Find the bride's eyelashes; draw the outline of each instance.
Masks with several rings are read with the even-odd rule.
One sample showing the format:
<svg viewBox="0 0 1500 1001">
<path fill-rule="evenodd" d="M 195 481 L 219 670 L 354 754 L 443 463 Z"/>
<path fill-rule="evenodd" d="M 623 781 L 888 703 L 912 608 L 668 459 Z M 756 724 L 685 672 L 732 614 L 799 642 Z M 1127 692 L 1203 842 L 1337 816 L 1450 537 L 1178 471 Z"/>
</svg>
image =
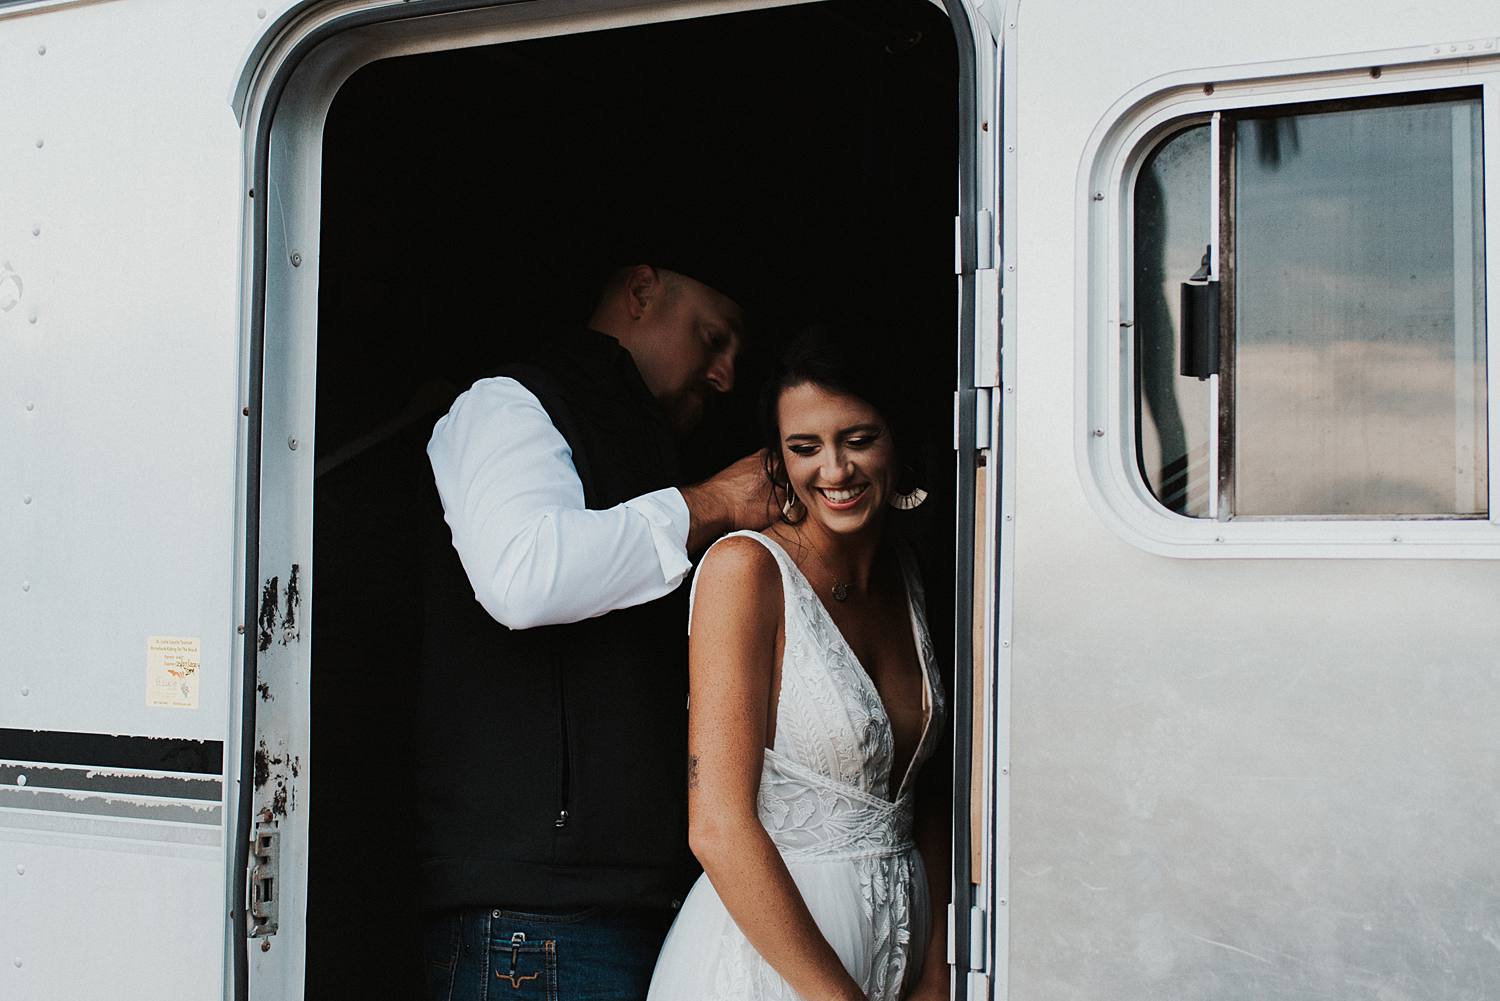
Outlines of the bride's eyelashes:
<svg viewBox="0 0 1500 1001">
<path fill-rule="evenodd" d="M 877 432 L 868 432 L 846 438 L 843 443 L 845 447 L 857 450 L 863 450 L 875 444 L 882 436 Z M 788 440 L 787 449 L 796 455 L 805 457 L 815 455 L 821 447 L 820 443 L 810 442 L 800 438 L 794 441 Z"/>
</svg>

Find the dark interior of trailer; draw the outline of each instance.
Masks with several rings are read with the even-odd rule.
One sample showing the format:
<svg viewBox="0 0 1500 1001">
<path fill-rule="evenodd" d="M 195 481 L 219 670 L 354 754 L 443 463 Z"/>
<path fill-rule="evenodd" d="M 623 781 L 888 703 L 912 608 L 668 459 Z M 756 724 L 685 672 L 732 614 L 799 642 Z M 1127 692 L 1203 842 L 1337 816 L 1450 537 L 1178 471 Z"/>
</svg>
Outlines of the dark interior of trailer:
<svg viewBox="0 0 1500 1001">
<path fill-rule="evenodd" d="M 928 580 L 929 619 L 941 662 L 951 662 L 953 526 L 952 401 L 956 367 L 953 219 L 957 197 L 957 66 L 952 30 L 940 10 L 925 0 L 839 1 L 383 60 L 361 69 L 337 94 L 325 128 L 317 386 L 307 998 L 344 996 L 354 975 L 364 998 L 421 996 L 419 917 L 413 905 L 411 719 L 421 624 L 411 515 L 426 471 L 421 450 L 433 423 L 460 390 L 554 331 L 586 321 L 604 263 L 605 248 L 623 245 L 639 220 L 673 218 L 756 276 L 747 306 L 754 326 L 732 394 L 716 400 L 681 452 L 688 477 L 701 478 L 756 447 L 755 392 L 779 349 L 800 327 L 823 318 L 871 317 L 871 348 L 908 373 L 934 459 L 918 538 Z"/>
</svg>

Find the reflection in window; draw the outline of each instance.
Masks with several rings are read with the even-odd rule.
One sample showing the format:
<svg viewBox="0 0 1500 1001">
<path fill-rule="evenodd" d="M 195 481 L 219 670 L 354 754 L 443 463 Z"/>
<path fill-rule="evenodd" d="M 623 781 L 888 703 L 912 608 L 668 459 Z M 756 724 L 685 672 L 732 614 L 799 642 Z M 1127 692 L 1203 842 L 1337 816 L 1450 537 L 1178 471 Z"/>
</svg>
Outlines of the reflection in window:
<svg viewBox="0 0 1500 1001">
<path fill-rule="evenodd" d="M 1209 149 L 1210 127 L 1206 124 L 1181 131 L 1153 151 L 1141 168 L 1135 188 L 1134 301 L 1137 395 L 1137 457 L 1142 475 L 1157 499 L 1170 510 L 1196 517 L 1206 516 L 1213 479 L 1209 466 L 1209 395 L 1206 381 L 1179 375 L 1178 330 L 1180 326 L 1180 282 L 1196 270 L 1210 238 L 1211 181 Z"/>
<path fill-rule="evenodd" d="M 1485 516 L 1489 511 L 1482 130 L 1478 94 L 1454 90 L 1425 100 L 1221 114 L 1221 177 L 1212 177 L 1208 124 L 1181 130 L 1156 147 L 1143 163 L 1135 188 L 1133 290 L 1136 349 L 1137 454 L 1143 479 L 1166 508 L 1193 517 L 1209 516 L 1208 495 L 1223 477 L 1228 505 L 1218 516 L 1334 517 Z M 1179 375 L 1180 285 L 1198 270 L 1218 204 L 1224 307 L 1219 319 L 1232 324 L 1220 370 L 1220 414 L 1211 413 L 1209 382 Z M 1209 468 L 1210 443 L 1222 427 L 1227 433 L 1216 449 L 1223 472 Z"/>
<path fill-rule="evenodd" d="M 1236 136 L 1235 513 L 1251 515 L 1482 515 L 1487 506 L 1484 280 L 1480 107 L 1474 99 L 1239 121 Z"/>
</svg>

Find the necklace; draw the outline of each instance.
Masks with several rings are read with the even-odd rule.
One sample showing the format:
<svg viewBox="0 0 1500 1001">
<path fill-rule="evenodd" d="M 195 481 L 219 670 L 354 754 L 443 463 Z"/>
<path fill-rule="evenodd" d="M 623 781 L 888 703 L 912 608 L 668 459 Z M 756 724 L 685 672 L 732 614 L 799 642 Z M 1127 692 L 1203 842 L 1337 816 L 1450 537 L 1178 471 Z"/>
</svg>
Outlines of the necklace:
<svg viewBox="0 0 1500 1001">
<path fill-rule="evenodd" d="M 816 548 L 810 545 L 808 547 L 827 573 L 833 578 L 833 584 L 831 588 L 832 597 L 839 602 L 845 602 L 849 598 L 852 589 L 851 585 L 842 581 L 830 567 Z"/>
</svg>

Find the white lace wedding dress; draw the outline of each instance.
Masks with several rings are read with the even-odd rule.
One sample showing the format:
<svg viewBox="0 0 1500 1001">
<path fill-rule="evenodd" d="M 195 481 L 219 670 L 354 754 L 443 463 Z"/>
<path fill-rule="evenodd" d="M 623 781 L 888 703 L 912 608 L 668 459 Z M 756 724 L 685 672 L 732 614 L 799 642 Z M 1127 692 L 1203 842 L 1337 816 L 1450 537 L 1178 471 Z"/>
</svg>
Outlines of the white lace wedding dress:
<svg viewBox="0 0 1500 1001">
<path fill-rule="evenodd" d="M 817 925 L 870 1001 L 899 1001 L 905 984 L 915 982 L 929 933 L 930 915 L 926 876 L 912 839 L 914 777 L 941 732 L 944 700 L 923 615 L 921 583 L 909 561 L 903 560 L 911 624 L 924 680 L 925 725 L 915 756 L 891 796 L 893 741 L 890 724 L 877 690 L 803 574 L 780 545 L 756 532 L 736 532 L 764 544 L 779 564 L 784 598 L 785 638 L 774 747 L 766 750 L 758 797 L 759 818 L 778 848 Z M 797 995 L 741 934 L 706 875 L 698 879 L 671 928 L 655 969 L 647 1001 L 796 1001 Z"/>
</svg>

